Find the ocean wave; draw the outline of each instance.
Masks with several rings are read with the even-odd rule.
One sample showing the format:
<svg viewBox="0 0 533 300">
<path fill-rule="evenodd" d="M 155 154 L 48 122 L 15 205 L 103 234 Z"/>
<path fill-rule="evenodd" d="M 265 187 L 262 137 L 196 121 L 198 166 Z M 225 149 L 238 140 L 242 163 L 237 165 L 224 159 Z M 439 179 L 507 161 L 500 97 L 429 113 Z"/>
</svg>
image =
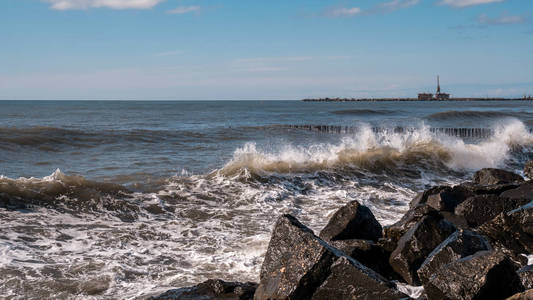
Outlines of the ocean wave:
<svg viewBox="0 0 533 300">
<path fill-rule="evenodd" d="M 484 119 L 507 118 L 518 118 L 522 117 L 525 118 L 529 118 L 533 117 L 533 114 L 525 112 L 514 112 L 492 111 L 447 111 L 435 113 L 425 117 L 430 120 L 436 120 L 440 121 L 462 119 L 466 119 L 470 120 L 475 119 Z"/>
<path fill-rule="evenodd" d="M 496 167 L 503 166 L 511 157 L 512 152 L 522 147 L 529 147 L 533 145 L 533 136 L 523 123 L 517 120 L 508 120 L 492 127 L 493 136 L 477 143 L 468 143 L 459 138 L 434 134 L 429 126 L 421 126 L 417 129 L 403 132 L 389 131 L 377 131 L 368 126 L 359 128 L 357 132 L 351 136 L 343 137 L 340 143 L 334 144 L 317 144 L 305 146 L 284 145 L 273 151 L 265 151 L 257 148 L 256 143 L 248 143 L 234 152 L 233 159 L 224 166 L 219 172 L 228 176 L 239 174 L 244 170 L 252 174 L 261 174 L 278 173 L 282 174 L 295 173 L 309 173 L 326 170 L 362 170 L 377 173 L 386 173 L 391 176 L 400 175 L 405 175 L 401 170 L 415 170 L 436 172 L 440 171 L 471 171 L 485 167 Z"/>
</svg>

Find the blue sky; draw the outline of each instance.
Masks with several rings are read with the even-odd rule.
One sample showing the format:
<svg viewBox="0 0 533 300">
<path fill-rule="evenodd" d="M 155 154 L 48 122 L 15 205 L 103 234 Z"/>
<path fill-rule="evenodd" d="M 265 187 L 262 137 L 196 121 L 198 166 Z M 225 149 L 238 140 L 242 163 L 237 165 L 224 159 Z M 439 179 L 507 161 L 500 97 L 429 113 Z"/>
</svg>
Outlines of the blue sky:
<svg viewBox="0 0 533 300">
<path fill-rule="evenodd" d="M 0 99 L 169 99 L 183 100 L 206 99 L 300 99 L 306 97 L 408 97 L 422 91 L 434 91 L 435 76 L 440 73 L 443 89 L 455 96 L 520 96 L 533 93 L 533 0 L 392 0 L 386 1 L 352 0 L 335 1 L 313 0 L 302 1 L 292 0 L 249 1 L 223 0 L 1 0 L 0 8 Z"/>
</svg>

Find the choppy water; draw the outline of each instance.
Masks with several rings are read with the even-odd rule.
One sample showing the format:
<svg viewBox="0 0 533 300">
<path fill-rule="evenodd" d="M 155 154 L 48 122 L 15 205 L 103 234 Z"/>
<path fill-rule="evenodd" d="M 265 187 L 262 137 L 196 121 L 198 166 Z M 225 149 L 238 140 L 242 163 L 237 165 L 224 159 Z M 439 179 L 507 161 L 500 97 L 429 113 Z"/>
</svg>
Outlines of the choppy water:
<svg viewBox="0 0 533 300">
<path fill-rule="evenodd" d="M 348 201 L 358 200 L 369 206 L 383 224 L 389 224 L 400 218 L 416 192 L 432 184 L 460 182 L 482 167 L 501 167 L 520 171 L 524 162 L 533 157 L 533 107 L 531 102 L 421 102 L 315 103 L 294 101 L 194 102 L 34 102 L 0 101 L 0 269 L 0 295 L 16 298 L 141 298 L 174 287 L 181 287 L 212 278 L 243 281 L 257 279 L 272 225 L 280 213 L 292 213 L 318 232 L 334 211 Z"/>
</svg>

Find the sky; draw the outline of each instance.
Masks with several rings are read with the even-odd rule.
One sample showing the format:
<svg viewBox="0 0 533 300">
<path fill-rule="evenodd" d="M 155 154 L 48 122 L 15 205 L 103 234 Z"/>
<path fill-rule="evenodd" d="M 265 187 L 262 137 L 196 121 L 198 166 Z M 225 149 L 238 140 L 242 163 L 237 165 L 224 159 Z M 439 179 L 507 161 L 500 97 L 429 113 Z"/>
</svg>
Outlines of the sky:
<svg viewBox="0 0 533 300">
<path fill-rule="evenodd" d="M 0 0 L 0 99 L 40 99 L 61 100 L 72 99 L 173 100 L 275 100 L 317 97 L 414 97 L 420 92 L 435 92 L 436 76 L 440 74 L 442 90 L 458 97 L 520 97 L 525 94 L 533 95 L 533 0 L 351 0 L 332 1 L 320 0 L 268 0 Z"/>
</svg>

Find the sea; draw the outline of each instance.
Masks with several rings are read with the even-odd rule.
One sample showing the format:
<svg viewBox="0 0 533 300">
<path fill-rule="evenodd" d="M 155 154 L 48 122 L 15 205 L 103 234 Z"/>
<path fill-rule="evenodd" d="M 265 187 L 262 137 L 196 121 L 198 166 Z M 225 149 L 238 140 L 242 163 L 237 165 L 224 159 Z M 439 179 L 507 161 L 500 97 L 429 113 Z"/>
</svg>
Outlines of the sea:
<svg viewBox="0 0 533 300">
<path fill-rule="evenodd" d="M 369 207 L 382 225 L 392 224 L 404 214 L 416 193 L 435 185 L 452 185 L 469 179 L 476 170 L 487 167 L 503 168 L 522 174 L 523 163 L 533 158 L 533 105 L 532 101 L 418 102 L 326 102 L 272 101 L 0 101 L 0 299 L 143 299 L 170 289 L 193 285 L 210 278 L 219 278 L 228 281 L 257 281 L 273 225 L 281 214 L 290 213 L 318 234 L 336 209 L 354 199 Z"/>
</svg>

